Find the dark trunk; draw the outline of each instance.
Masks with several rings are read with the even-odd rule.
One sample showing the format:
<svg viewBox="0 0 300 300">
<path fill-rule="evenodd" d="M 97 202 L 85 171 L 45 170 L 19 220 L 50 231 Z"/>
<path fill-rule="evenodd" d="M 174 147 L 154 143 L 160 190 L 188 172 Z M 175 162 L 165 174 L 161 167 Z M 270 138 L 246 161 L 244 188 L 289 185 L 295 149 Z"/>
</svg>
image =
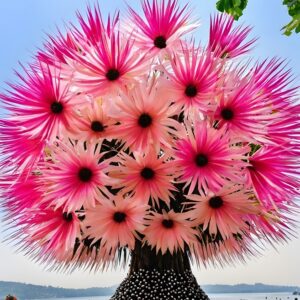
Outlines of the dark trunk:
<svg viewBox="0 0 300 300">
<path fill-rule="evenodd" d="M 188 256 L 186 253 L 178 252 L 172 255 L 168 252 L 163 255 L 160 253 L 156 254 L 155 250 L 151 250 L 149 246 L 142 246 L 140 242 L 137 242 L 134 251 L 132 251 L 130 269 L 127 277 L 121 284 L 114 295 L 110 300 L 162 300 L 166 299 L 181 300 L 210 300 L 201 289 L 192 273 Z"/>
</svg>

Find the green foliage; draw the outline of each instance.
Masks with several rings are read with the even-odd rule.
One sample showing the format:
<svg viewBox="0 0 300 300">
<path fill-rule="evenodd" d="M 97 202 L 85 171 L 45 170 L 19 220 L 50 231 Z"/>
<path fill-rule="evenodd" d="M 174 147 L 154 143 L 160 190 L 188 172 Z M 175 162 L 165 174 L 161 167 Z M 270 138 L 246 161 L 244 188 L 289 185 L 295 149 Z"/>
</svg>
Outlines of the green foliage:
<svg viewBox="0 0 300 300">
<path fill-rule="evenodd" d="M 300 0 L 283 0 L 283 4 L 287 6 L 289 15 L 292 17 L 292 20 L 286 25 L 281 29 L 284 30 L 284 34 L 288 36 L 292 34 L 293 30 L 294 31 L 299 34 L 300 30 Z"/>
<path fill-rule="evenodd" d="M 243 12 L 243 11 L 246 7 L 248 3 L 248 0 L 219 0 L 216 5 L 217 9 L 222 12 L 226 12 L 234 17 L 235 20 L 237 20 L 242 16 Z"/>
</svg>

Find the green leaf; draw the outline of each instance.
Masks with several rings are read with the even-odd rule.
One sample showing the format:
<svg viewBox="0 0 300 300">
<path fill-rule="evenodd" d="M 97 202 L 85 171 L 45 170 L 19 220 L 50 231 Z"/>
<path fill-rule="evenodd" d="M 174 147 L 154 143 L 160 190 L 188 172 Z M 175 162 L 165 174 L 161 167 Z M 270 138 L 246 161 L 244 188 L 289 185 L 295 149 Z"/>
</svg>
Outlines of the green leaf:
<svg viewBox="0 0 300 300">
<path fill-rule="evenodd" d="M 300 0 L 283 0 L 283 5 L 286 5 L 288 10 L 289 15 L 292 17 L 292 20 L 286 25 L 282 28 L 284 34 L 288 36 L 292 34 L 295 30 L 296 34 L 300 32 Z"/>
<path fill-rule="evenodd" d="M 243 12 L 243 11 L 246 7 L 248 2 L 248 0 L 220 0 L 216 3 L 216 7 L 219 11 L 224 12 L 226 12 L 234 17 L 235 20 L 237 20 L 242 16 Z"/>
</svg>

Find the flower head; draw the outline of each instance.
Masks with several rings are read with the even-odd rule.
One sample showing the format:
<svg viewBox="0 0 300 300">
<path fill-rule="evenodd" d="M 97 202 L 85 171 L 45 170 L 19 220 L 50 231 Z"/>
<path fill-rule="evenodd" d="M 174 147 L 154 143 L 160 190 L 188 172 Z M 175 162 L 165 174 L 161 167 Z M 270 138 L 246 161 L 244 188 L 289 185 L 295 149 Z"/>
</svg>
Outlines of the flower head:
<svg viewBox="0 0 300 300">
<path fill-rule="evenodd" d="M 133 249 L 135 244 L 135 239 L 138 238 L 137 232 L 143 232 L 144 227 L 143 223 L 147 208 L 148 207 L 134 201 L 129 197 L 124 199 L 120 194 L 109 199 L 102 199 L 100 203 L 93 208 L 86 210 L 85 218 L 84 222 L 85 228 L 84 232 L 85 236 L 95 240 L 94 241 L 100 240 L 101 246 L 109 251 L 114 250 L 119 247 L 128 247 L 129 249 Z"/>
<path fill-rule="evenodd" d="M 97 154 L 97 146 L 93 145 L 85 145 L 80 141 L 75 145 L 73 144 L 59 143 L 50 147 L 51 153 L 51 159 L 46 163 L 42 169 L 43 175 L 40 180 L 42 181 L 46 180 L 49 187 L 45 193 L 45 200 L 56 207 L 63 207 L 64 211 L 69 212 L 81 209 L 83 207 L 94 207 L 96 203 L 100 201 L 102 196 L 99 190 L 105 194 L 109 194 L 105 185 L 112 184 L 112 179 L 109 179 L 106 173 L 108 165 L 106 162 L 99 162 L 103 154 Z"/>
<path fill-rule="evenodd" d="M 170 77 L 171 83 L 170 83 L 173 94 L 175 105 L 186 112 L 193 108 L 202 112 L 206 112 L 209 105 L 212 101 L 218 81 L 219 73 L 219 66 L 217 62 L 208 51 L 204 51 L 200 47 L 196 49 L 194 45 L 189 48 L 182 46 L 182 52 L 177 52 L 171 60 L 171 69 L 168 75 Z"/>
<path fill-rule="evenodd" d="M 197 232 L 192 227 L 192 223 L 189 219 L 189 215 L 185 213 L 176 213 L 172 210 L 168 212 L 164 211 L 163 210 L 162 214 L 153 212 L 147 217 L 146 227 L 143 233 L 145 237 L 144 238 L 144 242 L 151 246 L 152 248 L 156 248 L 157 254 L 160 250 L 164 254 L 168 251 L 172 254 L 180 250 L 184 251 L 186 245 L 188 245 L 196 239 Z"/>
<path fill-rule="evenodd" d="M 236 28 L 233 28 L 234 19 L 232 16 L 225 14 L 220 14 L 210 19 L 210 30 L 209 43 L 208 48 L 213 52 L 216 57 L 225 58 L 232 58 L 243 54 L 249 52 L 251 46 L 255 41 L 255 39 L 250 40 L 249 42 L 243 43 L 251 31 L 250 27 L 237 26 Z"/>
<path fill-rule="evenodd" d="M 124 142 L 126 147 L 128 147 L 133 151 L 142 151 L 147 152 L 150 146 L 158 150 L 163 146 L 170 148 L 173 142 L 173 136 L 178 136 L 182 130 L 181 125 L 171 117 L 175 115 L 174 107 L 170 105 L 170 100 L 168 97 L 168 93 L 164 90 L 164 86 L 156 83 L 154 78 L 151 81 L 143 84 L 137 84 L 134 88 L 129 90 L 125 93 L 121 93 L 121 98 L 116 104 L 119 109 L 113 117 L 118 118 L 120 130 L 117 131 L 117 136 Z"/>
<path fill-rule="evenodd" d="M 187 123 L 187 138 L 181 139 L 177 142 L 175 155 L 180 169 L 181 179 L 189 188 L 189 193 L 192 193 L 196 187 L 199 194 L 208 190 L 217 191 L 229 180 L 235 182 L 239 182 L 244 179 L 239 174 L 242 168 L 248 165 L 242 161 L 246 159 L 245 155 L 248 151 L 248 148 L 231 146 L 229 140 L 229 136 L 223 131 L 218 131 L 213 128 L 210 128 L 207 122 L 198 121 L 193 126 Z"/>
<path fill-rule="evenodd" d="M 167 155 L 160 157 L 153 150 L 146 153 L 148 154 L 143 155 L 136 153 L 132 156 L 122 153 L 119 155 L 120 159 L 120 165 L 116 169 L 117 175 L 120 181 L 120 186 L 123 187 L 122 193 L 134 192 L 135 201 L 140 201 L 143 203 L 148 204 L 150 199 L 159 206 L 159 199 L 168 204 L 169 204 L 171 198 L 173 197 L 171 191 L 177 190 L 172 183 L 176 174 L 176 168 L 173 162 L 168 160 Z"/>
<path fill-rule="evenodd" d="M 198 24 L 189 24 L 190 11 L 187 10 L 187 5 L 180 9 L 177 0 L 162 0 L 160 1 L 154 0 L 151 4 L 149 0 L 143 0 L 142 4 L 142 8 L 145 16 L 145 20 L 135 11 L 130 6 L 129 9 L 130 17 L 133 24 L 133 36 L 139 49 L 145 51 L 149 51 L 153 55 L 165 49 L 172 50 L 175 44 L 179 44 L 180 38 L 182 35 L 189 32 L 198 26 Z"/>
</svg>

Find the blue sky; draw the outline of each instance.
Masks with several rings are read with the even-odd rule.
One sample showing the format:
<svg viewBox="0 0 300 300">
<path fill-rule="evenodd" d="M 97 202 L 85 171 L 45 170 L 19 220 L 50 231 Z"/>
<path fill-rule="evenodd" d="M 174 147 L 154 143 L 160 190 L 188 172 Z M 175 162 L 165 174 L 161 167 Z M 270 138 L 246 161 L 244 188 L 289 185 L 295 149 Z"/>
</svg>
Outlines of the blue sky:
<svg viewBox="0 0 300 300">
<path fill-rule="evenodd" d="M 70 21 L 75 21 L 75 10 L 85 11 L 87 1 L 77 0 L 12 0 L 8 1 L 0 1 L 0 92 L 5 88 L 5 81 L 15 80 L 13 69 L 19 69 L 18 62 L 28 62 L 37 48 L 41 46 L 46 36 L 46 32 L 54 34 L 57 26 L 60 28 Z M 225 267 L 221 269 L 210 268 L 206 270 L 195 269 L 196 276 L 200 284 L 215 283 L 262 282 L 266 283 L 300 285 L 299 269 L 300 265 L 300 230 L 297 231 L 298 238 L 293 239 L 289 244 L 279 246 L 276 251 L 270 248 L 262 252 L 262 257 L 248 260 L 245 265 L 238 264 L 234 267 Z M 286 58 L 297 79 L 297 84 L 300 84 L 300 59 L 299 55 L 300 43 L 300 34 L 285 38 L 280 32 L 280 28 L 290 20 L 285 9 L 281 4 L 282 0 L 250 0 L 245 14 L 238 23 L 253 25 L 253 37 L 259 37 L 256 48 L 251 54 L 256 60 L 274 56 Z M 0 280 L 13 281 L 68 287 L 86 287 L 111 285 L 120 282 L 127 272 L 118 269 L 104 273 L 90 274 L 88 272 L 78 271 L 70 275 L 44 271 L 43 267 L 32 262 L 21 254 L 13 254 L 14 248 L 3 241 L 4 236 L 0 233 Z M 179 4 L 189 2 L 193 10 L 194 16 L 200 19 L 202 25 L 197 33 L 197 37 L 203 44 L 207 40 L 209 15 L 215 11 L 215 0 L 179 0 Z M 124 12 L 125 2 L 121 0 L 108 1 L 104 0 L 98 0 L 104 15 L 119 7 Z M 126 0 L 130 4 L 137 7 L 139 0 Z"/>
</svg>

